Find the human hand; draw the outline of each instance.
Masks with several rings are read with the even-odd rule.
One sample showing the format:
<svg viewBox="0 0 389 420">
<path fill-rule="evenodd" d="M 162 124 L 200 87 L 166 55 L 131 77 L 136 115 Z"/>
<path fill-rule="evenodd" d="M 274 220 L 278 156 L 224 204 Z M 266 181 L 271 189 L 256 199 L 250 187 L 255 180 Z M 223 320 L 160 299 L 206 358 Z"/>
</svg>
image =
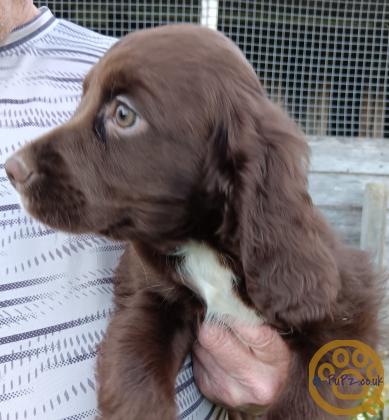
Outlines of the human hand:
<svg viewBox="0 0 389 420">
<path fill-rule="evenodd" d="M 193 369 L 195 380 L 201 392 L 210 400 L 237 410 L 249 412 L 253 414 L 260 414 L 277 399 L 283 385 L 286 381 L 291 361 L 291 352 L 277 331 L 266 325 L 251 327 L 234 325 L 231 330 L 209 323 L 204 323 L 198 333 L 198 339 L 193 348 Z"/>
</svg>

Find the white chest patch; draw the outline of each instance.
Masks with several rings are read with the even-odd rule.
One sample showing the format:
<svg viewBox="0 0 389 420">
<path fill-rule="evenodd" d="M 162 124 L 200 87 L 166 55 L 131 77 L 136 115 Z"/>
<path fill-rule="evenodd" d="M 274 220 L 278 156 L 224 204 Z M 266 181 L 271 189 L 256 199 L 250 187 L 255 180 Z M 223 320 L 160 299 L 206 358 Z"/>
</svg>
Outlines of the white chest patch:
<svg viewBox="0 0 389 420">
<path fill-rule="evenodd" d="M 206 320 L 212 320 L 228 324 L 230 320 L 236 320 L 245 325 L 257 325 L 263 323 L 263 319 L 252 309 L 245 305 L 237 295 L 234 290 L 237 286 L 238 280 L 232 271 L 222 264 L 214 251 L 206 245 L 196 242 L 191 242 L 179 248 L 177 254 L 183 258 L 182 264 L 178 267 L 178 271 L 182 277 L 185 284 L 201 297 L 206 305 Z"/>
</svg>

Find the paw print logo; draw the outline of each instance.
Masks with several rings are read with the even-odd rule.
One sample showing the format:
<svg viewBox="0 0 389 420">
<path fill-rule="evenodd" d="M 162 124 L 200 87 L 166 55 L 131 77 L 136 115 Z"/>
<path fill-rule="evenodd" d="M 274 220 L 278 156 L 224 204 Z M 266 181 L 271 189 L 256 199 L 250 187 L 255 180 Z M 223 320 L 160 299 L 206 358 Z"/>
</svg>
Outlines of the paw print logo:
<svg viewBox="0 0 389 420">
<path fill-rule="evenodd" d="M 382 363 L 378 355 L 370 346 L 357 340 L 334 340 L 323 346 L 315 353 L 309 364 L 309 391 L 311 396 L 319 406 L 330 414 L 348 416 L 367 411 L 371 414 L 375 414 L 377 406 L 383 408 L 383 403 L 381 397 L 384 384 L 384 371 Z M 347 405 L 347 401 L 352 402 Z"/>
</svg>

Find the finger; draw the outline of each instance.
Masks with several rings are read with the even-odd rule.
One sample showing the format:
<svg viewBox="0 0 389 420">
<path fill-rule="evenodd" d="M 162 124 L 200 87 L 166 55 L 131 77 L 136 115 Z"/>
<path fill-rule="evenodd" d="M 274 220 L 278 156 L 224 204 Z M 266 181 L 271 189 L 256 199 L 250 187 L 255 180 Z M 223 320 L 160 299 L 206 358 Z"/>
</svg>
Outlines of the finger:
<svg viewBox="0 0 389 420">
<path fill-rule="evenodd" d="M 233 377 L 233 375 L 226 373 L 222 367 L 217 364 L 207 350 L 197 345 L 193 355 L 193 373 L 196 383 L 203 395 L 214 402 L 232 407 L 240 405 L 247 401 L 246 391 Z"/>
<path fill-rule="evenodd" d="M 193 376 L 196 383 L 202 394 L 208 399 L 215 402 L 220 402 L 216 397 L 215 388 L 212 384 L 208 371 L 204 366 L 201 361 L 199 357 L 193 352 L 192 356 L 193 364 Z"/>
<path fill-rule="evenodd" d="M 278 344 L 284 342 L 275 329 L 265 324 L 255 325 L 245 325 L 237 321 L 233 321 L 228 328 L 222 325 L 209 323 L 204 323 L 198 333 L 198 339 L 202 346 L 212 351 L 213 349 L 225 344 L 227 345 L 226 341 L 232 341 L 231 332 L 235 335 L 237 339 L 247 347 L 252 347 L 257 349 L 266 348 L 273 345 L 273 343 Z"/>
<path fill-rule="evenodd" d="M 212 354 L 214 361 L 220 366 L 238 366 L 242 365 L 242 360 L 244 360 L 251 355 L 247 345 L 243 345 L 236 337 L 233 333 L 217 325 L 209 324 L 205 323 L 200 329 L 198 335 L 198 342 L 203 349 L 207 350 L 208 353 Z"/>
<path fill-rule="evenodd" d="M 215 359 L 214 354 L 204 347 L 199 342 L 194 344 L 192 349 L 193 355 L 196 361 L 198 361 L 205 370 L 210 373 L 216 370 L 218 374 L 224 373 L 224 367 L 217 362 L 219 361 Z M 208 376 L 209 378 L 209 373 Z"/>
<path fill-rule="evenodd" d="M 230 332 L 226 326 L 222 324 L 216 324 L 212 322 L 205 322 L 199 327 L 197 337 L 198 341 L 201 345 L 203 347 L 209 350 L 213 350 L 213 348 L 218 347 L 224 343 Z"/>
<path fill-rule="evenodd" d="M 267 325 L 254 326 L 241 325 L 234 323 L 231 327 L 232 331 L 241 343 L 249 349 L 249 352 L 264 363 L 273 363 L 277 364 L 290 361 L 290 351 L 286 343 L 275 329 Z"/>
<path fill-rule="evenodd" d="M 268 325 L 263 324 L 254 326 L 241 324 L 236 321 L 230 325 L 232 331 L 242 343 L 246 344 L 247 346 L 257 348 L 257 349 L 264 348 L 271 346 L 274 341 L 278 341 L 277 338 L 281 339 L 276 331 Z"/>
</svg>

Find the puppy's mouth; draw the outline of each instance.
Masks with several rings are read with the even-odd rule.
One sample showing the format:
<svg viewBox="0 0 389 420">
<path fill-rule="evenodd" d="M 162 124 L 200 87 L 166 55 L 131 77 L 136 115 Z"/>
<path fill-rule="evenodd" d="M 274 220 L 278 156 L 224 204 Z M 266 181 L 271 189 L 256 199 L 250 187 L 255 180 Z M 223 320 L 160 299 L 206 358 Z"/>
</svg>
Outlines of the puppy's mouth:
<svg viewBox="0 0 389 420">
<path fill-rule="evenodd" d="M 20 195 L 22 205 L 29 214 L 43 223 L 53 228 L 76 233 L 87 231 L 86 226 L 82 227 L 82 216 L 86 203 L 84 195 L 78 188 L 76 188 L 62 170 L 60 174 L 56 172 L 57 167 L 51 167 L 50 170 L 39 169 L 36 161 L 34 165 L 27 165 L 20 155 L 17 154 L 10 157 L 5 164 L 5 170 L 10 181 L 13 186 Z"/>
</svg>

